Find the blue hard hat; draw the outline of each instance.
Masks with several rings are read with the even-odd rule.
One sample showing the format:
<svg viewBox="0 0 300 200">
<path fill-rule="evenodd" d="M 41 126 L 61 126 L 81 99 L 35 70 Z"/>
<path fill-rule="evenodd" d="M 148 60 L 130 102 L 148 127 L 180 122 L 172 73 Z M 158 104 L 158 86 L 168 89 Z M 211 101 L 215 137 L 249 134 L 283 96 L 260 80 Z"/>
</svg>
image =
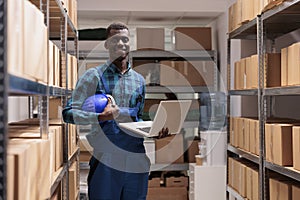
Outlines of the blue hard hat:
<svg viewBox="0 0 300 200">
<path fill-rule="evenodd" d="M 89 112 L 102 113 L 107 105 L 108 103 L 108 99 L 107 95 L 103 94 L 95 94 L 95 95 L 88 97 L 85 101 L 82 106 L 82 110 Z"/>
</svg>

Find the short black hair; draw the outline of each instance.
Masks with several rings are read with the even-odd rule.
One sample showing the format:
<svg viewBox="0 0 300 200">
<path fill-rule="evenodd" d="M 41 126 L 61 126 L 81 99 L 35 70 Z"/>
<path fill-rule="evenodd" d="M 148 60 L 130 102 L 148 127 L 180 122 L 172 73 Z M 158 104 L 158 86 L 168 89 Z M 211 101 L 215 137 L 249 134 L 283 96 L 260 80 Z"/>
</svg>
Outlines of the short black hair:
<svg viewBox="0 0 300 200">
<path fill-rule="evenodd" d="M 110 32 L 112 29 L 116 30 L 120 30 L 124 29 L 129 30 L 126 24 L 125 24 L 121 22 L 115 22 L 111 24 L 107 27 L 106 32 L 106 37 L 107 39 L 110 35 Z"/>
</svg>

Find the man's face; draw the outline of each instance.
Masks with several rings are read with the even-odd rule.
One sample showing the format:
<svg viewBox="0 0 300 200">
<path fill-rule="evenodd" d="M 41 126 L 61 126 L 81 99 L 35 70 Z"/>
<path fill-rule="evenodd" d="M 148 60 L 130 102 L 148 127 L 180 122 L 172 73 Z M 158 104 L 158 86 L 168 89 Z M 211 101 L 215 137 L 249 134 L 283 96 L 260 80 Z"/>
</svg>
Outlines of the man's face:
<svg viewBox="0 0 300 200">
<path fill-rule="evenodd" d="M 112 29 L 111 29 L 109 38 L 106 40 L 105 47 L 109 50 L 110 58 L 113 61 L 117 59 L 121 59 L 122 60 L 127 57 L 128 54 L 130 49 L 129 40 L 129 33 L 127 29 L 118 30 Z"/>
</svg>

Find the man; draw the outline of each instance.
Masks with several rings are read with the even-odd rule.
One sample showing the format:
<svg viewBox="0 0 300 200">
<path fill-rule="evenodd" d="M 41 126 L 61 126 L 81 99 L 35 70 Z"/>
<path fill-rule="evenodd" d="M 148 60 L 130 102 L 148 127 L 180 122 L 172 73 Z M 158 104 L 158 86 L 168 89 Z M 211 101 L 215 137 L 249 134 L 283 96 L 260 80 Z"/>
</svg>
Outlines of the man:
<svg viewBox="0 0 300 200">
<path fill-rule="evenodd" d="M 142 116 L 145 97 L 145 81 L 143 77 L 132 69 L 128 61 L 128 55 L 130 48 L 129 28 L 123 23 L 112 23 L 107 29 L 107 39 L 104 44 L 109 53 L 109 60 L 104 64 L 95 68 L 89 69 L 80 77 L 75 88 L 71 100 L 63 111 L 64 122 L 78 124 L 91 124 L 91 132 L 86 136 L 93 149 L 93 156 L 90 161 L 90 170 L 88 180 L 88 195 L 90 200 L 102 199 L 119 200 L 146 200 L 148 184 L 148 176 L 150 165 L 149 160 L 145 153 L 145 149 L 143 143 L 143 138 L 121 130 L 118 126 L 118 122 L 131 121 L 140 121 Z M 88 112 L 82 109 L 83 104 L 87 98 L 98 93 L 111 94 L 115 100 L 116 105 L 108 104 L 102 113 Z"/>
</svg>

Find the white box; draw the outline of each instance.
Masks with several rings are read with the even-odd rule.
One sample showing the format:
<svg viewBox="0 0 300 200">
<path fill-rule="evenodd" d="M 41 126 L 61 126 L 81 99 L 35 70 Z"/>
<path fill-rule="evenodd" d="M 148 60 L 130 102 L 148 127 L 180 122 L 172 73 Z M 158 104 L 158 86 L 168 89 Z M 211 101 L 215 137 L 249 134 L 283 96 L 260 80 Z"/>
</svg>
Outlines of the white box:
<svg viewBox="0 0 300 200">
<path fill-rule="evenodd" d="M 226 131 L 218 130 L 209 130 L 207 131 L 201 131 L 200 134 L 201 140 L 205 140 L 206 142 L 206 158 L 204 161 L 204 165 L 213 166 L 222 165 L 226 165 L 226 156 L 227 148 L 226 150 L 227 138 L 227 133 Z"/>
<path fill-rule="evenodd" d="M 226 200 L 226 166 L 197 166 L 196 164 L 192 163 L 190 164 L 189 165 L 190 177 L 189 186 L 190 190 L 189 191 L 189 200 Z"/>
<path fill-rule="evenodd" d="M 144 143 L 146 154 L 149 158 L 152 165 L 153 164 L 155 163 L 155 141 L 152 139 L 146 139 L 145 138 Z"/>
</svg>

